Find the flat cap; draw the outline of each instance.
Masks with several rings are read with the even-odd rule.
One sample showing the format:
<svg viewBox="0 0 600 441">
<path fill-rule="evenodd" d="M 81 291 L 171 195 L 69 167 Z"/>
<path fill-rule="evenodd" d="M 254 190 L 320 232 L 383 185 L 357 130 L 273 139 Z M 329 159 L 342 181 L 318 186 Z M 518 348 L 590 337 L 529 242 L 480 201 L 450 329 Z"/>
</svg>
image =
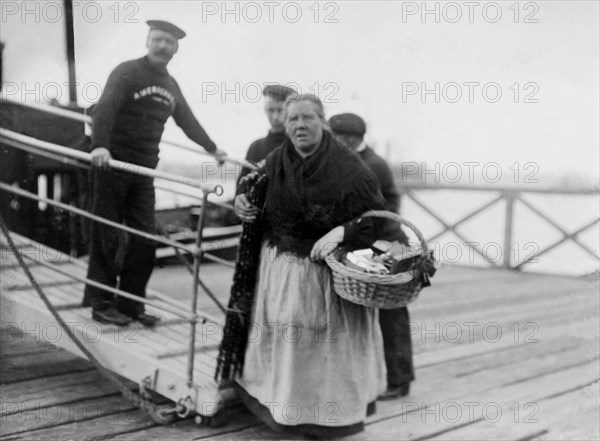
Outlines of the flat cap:
<svg viewBox="0 0 600 441">
<path fill-rule="evenodd" d="M 270 84 L 265 87 L 262 92 L 263 96 L 268 97 L 274 100 L 285 101 L 289 96 L 298 94 L 295 89 L 283 85 L 277 84 Z"/>
<path fill-rule="evenodd" d="M 186 33 L 181 29 L 175 25 L 169 22 L 160 20 L 148 20 L 147 23 L 151 30 L 158 30 L 166 32 L 171 34 L 177 39 L 181 39 L 185 37 Z"/>
<path fill-rule="evenodd" d="M 331 130 L 339 134 L 347 134 L 351 135 L 364 136 L 366 132 L 366 125 L 364 120 L 357 115 L 350 113 L 345 113 L 341 114 L 335 115 L 329 119 L 329 125 Z"/>
</svg>

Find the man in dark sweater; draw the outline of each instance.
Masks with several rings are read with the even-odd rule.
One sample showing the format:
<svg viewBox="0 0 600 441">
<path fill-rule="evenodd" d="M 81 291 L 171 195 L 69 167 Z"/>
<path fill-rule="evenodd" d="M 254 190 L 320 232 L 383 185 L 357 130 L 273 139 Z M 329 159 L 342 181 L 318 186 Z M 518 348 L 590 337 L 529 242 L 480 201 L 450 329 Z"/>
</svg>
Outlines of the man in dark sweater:
<svg viewBox="0 0 600 441">
<path fill-rule="evenodd" d="M 154 214 L 155 197 L 153 179 L 123 170 L 109 170 L 109 159 L 115 159 L 146 167 L 156 168 L 159 158 L 159 143 L 167 120 L 171 115 L 189 138 L 220 159 L 225 155 L 216 146 L 194 116 L 174 78 L 169 75 L 166 67 L 178 49 L 178 40 L 185 37 L 185 33 L 173 24 L 159 20 L 147 22 L 150 27 L 146 45 L 148 51 L 145 57 L 125 62 L 116 67 L 110 75 L 100 100 L 92 109 L 92 128 L 91 151 L 93 169 L 93 190 L 92 213 L 148 233 L 155 233 Z M 153 242 L 136 235 L 129 235 L 126 247 L 121 244 L 124 235 L 114 228 L 92 221 L 90 235 L 90 252 L 88 278 L 112 287 L 116 287 L 137 296 L 145 297 L 145 290 L 155 263 L 155 247 Z M 100 322 L 125 325 L 134 320 L 148 326 L 153 325 L 159 318 L 145 313 L 144 304 L 114 295 L 102 289 L 86 285 L 83 304 L 92 307 L 92 318 Z"/>
<path fill-rule="evenodd" d="M 387 389 L 378 399 L 387 400 L 407 395 L 409 391 L 410 383 L 415 378 L 413 364 L 409 317 L 407 307 L 393 309 L 379 309 L 379 315 L 380 327 L 382 332 L 387 373 Z M 388 210 L 398 214 L 399 206 L 399 194 L 395 185 L 393 175 L 386 161 L 375 153 L 365 142 L 366 125 L 363 119 L 356 115 L 349 113 L 336 115 L 330 118 L 329 125 L 333 135 L 337 141 L 357 153 L 374 173 L 379 181 L 381 190 L 387 205 Z M 389 224 L 389 228 L 384 228 L 385 240 L 396 240 L 405 243 L 409 240 L 398 226 Z"/>
<path fill-rule="evenodd" d="M 285 132 L 285 102 L 288 97 L 297 94 L 294 89 L 277 84 L 267 86 L 263 89 L 264 105 L 264 109 L 269 121 L 271 127 L 266 137 L 257 140 L 252 143 L 249 148 L 246 155 L 246 160 L 254 163 L 258 163 L 263 160 L 277 147 L 282 144 L 287 140 L 287 136 Z M 234 203 L 234 209 L 237 216 L 244 220 L 245 214 L 251 213 L 255 214 L 245 195 L 241 194 L 236 197 Z M 250 172 L 250 169 L 243 168 L 237 182 L 243 177 Z"/>
</svg>

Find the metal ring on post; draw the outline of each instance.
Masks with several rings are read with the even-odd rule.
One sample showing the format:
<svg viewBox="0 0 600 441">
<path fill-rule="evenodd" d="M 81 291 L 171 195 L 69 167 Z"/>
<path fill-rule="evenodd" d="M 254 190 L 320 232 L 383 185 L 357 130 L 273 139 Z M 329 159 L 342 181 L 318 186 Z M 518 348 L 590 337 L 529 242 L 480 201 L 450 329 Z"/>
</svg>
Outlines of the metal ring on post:
<svg viewBox="0 0 600 441">
<path fill-rule="evenodd" d="M 190 414 L 192 410 L 192 405 L 191 398 L 192 397 L 188 396 L 184 399 L 180 399 L 177 404 L 176 412 L 178 416 L 182 419 L 187 418 Z"/>
</svg>

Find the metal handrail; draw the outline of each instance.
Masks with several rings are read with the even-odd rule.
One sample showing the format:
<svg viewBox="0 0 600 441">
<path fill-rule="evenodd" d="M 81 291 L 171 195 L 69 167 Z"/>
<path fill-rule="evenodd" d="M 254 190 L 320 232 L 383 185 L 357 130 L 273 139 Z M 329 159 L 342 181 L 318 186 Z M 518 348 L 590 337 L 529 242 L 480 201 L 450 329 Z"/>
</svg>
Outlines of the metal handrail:
<svg viewBox="0 0 600 441">
<path fill-rule="evenodd" d="M 70 110 L 54 106 L 22 102 L 6 97 L 1 97 L 0 104 L 4 101 L 10 103 L 30 108 L 84 123 L 91 124 L 92 120 L 91 116 L 83 114 Z M 215 154 L 209 153 L 203 146 L 204 151 L 199 150 L 196 148 L 182 144 L 166 140 L 161 140 L 161 144 L 167 145 L 198 154 L 208 156 L 215 158 Z M 219 160 L 232 163 L 238 165 L 254 170 L 258 167 L 249 161 L 228 157 L 219 158 Z"/>
<path fill-rule="evenodd" d="M 62 164 L 79 167 L 87 170 L 90 169 L 90 165 L 79 161 L 75 159 L 69 159 L 57 153 L 53 153 L 45 150 L 9 139 L 5 139 L 5 143 L 21 150 L 53 160 Z M 191 192 L 180 189 L 171 188 L 165 185 L 158 183 L 153 184 L 157 189 L 168 192 L 177 194 L 195 199 L 202 200 L 203 196 L 200 194 L 195 194 Z M 210 199 L 208 199 L 208 203 L 228 209 L 233 210 L 232 204 L 228 204 Z M 130 169 L 135 166 L 132 163 L 131 166 L 126 166 L 126 169 Z"/>
<path fill-rule="evenodd" d="M 45 112 L 51 114 L 86 123 L 91 123 L 91 117 L 87 115 L 70 110 L 55 106 L 50 105 L 46 105 L 35 103 L 29 103 L 5 97 L 0 98 L 0 103 L 5 102 L 18 105 Z"/>
<path fill-rule="evenodd" d="M 83 161 L 87 163 L 91 163 L 92 159 L 90 154 L 52 143 L 44 141 L 9 130 L 0 127 L 0 138 L 4 138 L 5 142 L 16 148 L 22 148 L 25 150 L 31 146 L 62 156 Z M 112 168 L 144 176 L 163 179 L 201 189 L 206 193 L 214 193 L 218 195 L 222 195 L 223 191 L 222 186 L 205 184 L 197 180 L 180 176 L 138 165 L 111 159 L 108 164 Z"/>
<path fill-rule="evenodd" d="M 189 247 L 179 242 L 168 239 L 161 236 L 155 235 L 138 230 L 120 223 L 109 220 L 73 206 L 51 199 L 40 196 L 22 189 L 18 187 L 12 186 L 4 182 L 0 181 L 0 190 L 4 190 L 18 195 L 46 203 L 92 220 L 121 230 L 162 244 L 168 246 L 174 247 L 186 252 L 190 252 Z"/>
</svg>

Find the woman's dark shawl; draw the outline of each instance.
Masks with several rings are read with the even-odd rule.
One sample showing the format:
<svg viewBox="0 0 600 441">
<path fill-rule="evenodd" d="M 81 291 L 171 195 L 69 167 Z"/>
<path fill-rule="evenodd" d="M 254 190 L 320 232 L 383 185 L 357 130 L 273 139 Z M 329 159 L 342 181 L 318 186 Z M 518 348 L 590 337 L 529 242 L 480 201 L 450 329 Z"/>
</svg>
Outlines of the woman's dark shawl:
<svg viewBox="0 0 600 441">
<path fill-rule="evenodd" d="M 304 159 L 298 154 L 289 140 L 267 158 L 266 169 L 269 183 L 267 187 L 264 220 L 264 237 L 268 240 L 270 245 L 277 245 L 278 251 L 291 252 L 300 257 L 308 256 L 315 242 L 332 229 L 356 218 L 370 209 L 384 209 L 384 202 L 377 179 L 356 153 L 339 144 L 325 130 L 320 147 L 315 153 Z M 361 230 L 374 223 L 364 218 Z M 352 228 L 347 228 L 346 239 L 355 239 L 349 233 Z"/>
</svg>

